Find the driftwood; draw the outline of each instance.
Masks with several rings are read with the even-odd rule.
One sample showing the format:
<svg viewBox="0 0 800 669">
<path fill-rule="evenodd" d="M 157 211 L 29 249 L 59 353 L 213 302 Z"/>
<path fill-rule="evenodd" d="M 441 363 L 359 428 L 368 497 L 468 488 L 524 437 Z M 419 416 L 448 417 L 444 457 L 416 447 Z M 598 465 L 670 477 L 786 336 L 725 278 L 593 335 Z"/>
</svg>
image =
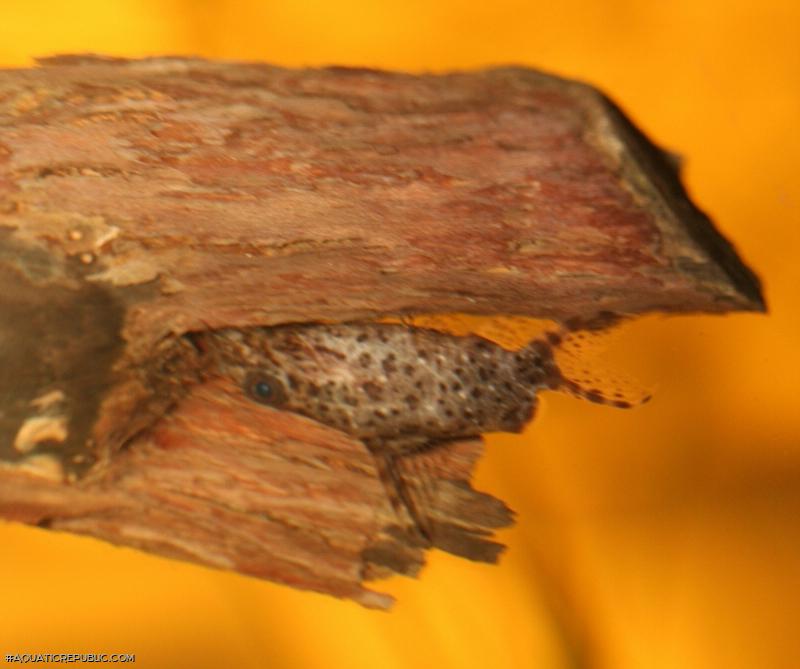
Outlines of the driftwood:
<svg viewBox="0 0 800 669">
<path fill-rule="evenodd" d="M 205 374 L 201 355 L 183 334 L 215 328 L 437 313 L 514 314 L 563 321 L 652 311 L 711 312 L 764 309 L 758 281 L 682 190 L 675 161 L 645 139 L 610 101 L 591 87 L 520 68 L 421 76 L 354 69 L 291 70 L 268 66 L 170 58 L 129 61 L 88 57 L 57 57 L 34 69 L 0 71 L 0 493 L 0 514 L 6 518 L 48 526 L 387 607 L 391 599 L 363 587 L 364 579 L 394 572 L 414 574 L 424 559 L 424 546 L 398 524 L 363 443 L 296 415 L 253 406 L 230 381 Z M 472 559 L 495 560 L 500 547 L 487 536 L 511 519 L 504 504 L 471 488 L 468 480 L 482 445 L 470 440 L 419 455 L 406 480 L 425 470 L 437 546 Z"/>
</svg>

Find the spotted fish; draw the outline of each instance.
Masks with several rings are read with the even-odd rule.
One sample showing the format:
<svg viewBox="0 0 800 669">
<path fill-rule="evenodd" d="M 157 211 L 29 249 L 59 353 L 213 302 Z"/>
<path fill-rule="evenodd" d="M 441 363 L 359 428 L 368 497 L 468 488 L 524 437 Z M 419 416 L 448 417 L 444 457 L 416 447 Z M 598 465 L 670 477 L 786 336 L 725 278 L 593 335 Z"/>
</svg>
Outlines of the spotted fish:
<svg viewBox="0 0 800 669">
<path fill-rule="evenodd" d="M 416 524 L 422 522 L 394 469 L 394 458 L 458 438 L 467 438 L 494 431 L 520 432 L 534 414 L 538 389 L 563 390 L 592 401 L 622 407 L 632 406 L 628 402 L 612 399 L 564 377 L 554 359 L 553 350 L 561 342 L 557 333 L 536 341 L 519 351 L 510 351 L 478 336 L 461 337 L 399 324 L 347 323 L 343 324 L 311 324 L 217 330 L 205 334 L 217 371 L 234 379 L 252 401 L 300 414 L 361 439 L 384 466 L 382 476 L 400 497 Z"/>
</svg>

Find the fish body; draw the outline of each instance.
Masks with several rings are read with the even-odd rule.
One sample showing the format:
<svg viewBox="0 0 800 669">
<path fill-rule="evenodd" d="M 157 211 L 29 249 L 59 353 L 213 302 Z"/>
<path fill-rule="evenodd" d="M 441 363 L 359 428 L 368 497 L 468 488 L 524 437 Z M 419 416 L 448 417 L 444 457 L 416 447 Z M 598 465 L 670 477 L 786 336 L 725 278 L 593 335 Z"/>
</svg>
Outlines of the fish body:
<svg viewBox="0 0 800 669">
<path fill-rule="evenodd" d="M 562 375 L 552 352 L 562 341 L 555 332 L 515 352 L 477 336 L 456 336 L 429 329 L 378 323 L 288 325 L 217 330 L 202 334 L 203 347 L 210 354 L 215 371 L 235 380 L 250 400 L 307 417 L 361 439 L 375 457 L 378 473 L 398 517 L 406 512 L 412 522 L 411 529 L 429 543 L 436 543 L 434 525 L 426 510 L 431 504 L 417 500 L 401 470 L 415 460 L 402 457 L 458 438 L 473 438 L 490 431 L 520 432 L 533 416 L 539 389 L 560 389 L 596 402 L 624 407 L 631 406 L 628 402 L 609 399 L 596 389 L 586 389 Z M 413 478 L 424 481 L 424 472 L 412 471 Z M 424 492 L 424 482 L 415 487 Z"/>
<path fill-rule="evenodd" d="M 515 353 L 477 336 L 462 337 L 396 324 L 352 323 L 331 325 L 294 325 L 219 330 L 208 334 L 218 370 L 236 380 L 251 400 L 298 413 L 362 439 L 374 448 L 398 452 L 416 449 L 418 444 L 474 436 L 493 431 L 519 432 L 534 414 L 537 390 L 563 385 L 548 342 L 540 341 Z"/>
</svg>

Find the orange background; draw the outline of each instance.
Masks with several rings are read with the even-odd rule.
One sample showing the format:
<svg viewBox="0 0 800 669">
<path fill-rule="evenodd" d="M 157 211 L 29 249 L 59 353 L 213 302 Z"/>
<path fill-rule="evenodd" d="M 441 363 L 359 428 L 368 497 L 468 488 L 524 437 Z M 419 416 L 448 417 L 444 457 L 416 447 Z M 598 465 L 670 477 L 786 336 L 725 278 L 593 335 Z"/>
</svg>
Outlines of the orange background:
<svg viewBox="0 0 800 669">
<path fill-rule="evenodd" d="M 141 667 L 378 667 L 708 668 L 800 667 L 800 411 L 798 406 L 800 302 L 800 180 L 797 176 L 800 112 L 800 4 L 791 0 L 606 0 L 460 2 L 351 0 L 270 2 L 206 0 L 4 0 L 0 6 L 0 65 L 29 65 L 33 55 L 90 51 L 124 55 L 183 53 L 293 65 L 336 63 L 432 71 L 514 61 L 590 81 L 612 94 L 655 139 L 685 156 L 688 188 L 764 279 L 771 315 L 642 319 L 628 328 L 609 354 L 614 364 L 659 387 L 654 401 L 637 411 L 622 412 L 551 394 L 544 411 L 524 436 L 492 438 L 477 475 L 477 487 L 495 493 L 519 512 L 518 525 L 500 536 L 510 547 L 499 567 L 480 566 L 434 551 L 420 581 L 396 578 L 380 585 L 400 599 L 391 615 L 363 610 L 354 604 L 105 545 L 100 542 L 8 524 L 0 524 L 0 652 L 133 652 Z"/>
</svg>

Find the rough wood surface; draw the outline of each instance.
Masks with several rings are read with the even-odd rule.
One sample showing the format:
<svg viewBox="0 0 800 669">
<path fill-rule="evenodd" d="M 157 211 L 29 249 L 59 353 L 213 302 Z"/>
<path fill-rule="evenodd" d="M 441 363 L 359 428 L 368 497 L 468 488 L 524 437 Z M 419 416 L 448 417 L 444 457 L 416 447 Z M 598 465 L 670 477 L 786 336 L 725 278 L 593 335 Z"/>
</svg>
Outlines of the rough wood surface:
<svg viewBox="0 0 800 669">
<path fill-rule="evenodd" d="M 363 444 L 297 416 L 252 406 L 225 379 L 209 378 L 185 334 L 210 328 L 379 318 L 388 315 L 462 312 L 589 320 L 599 313 L 714 312 L 764 309 L 758 281 L 682 190 L 675 165 L 635 129 L 613 104 L 591 87 L 520 68 L 421 76 L 340 68 L 308 70 L 171 58 L 128 61 L 90 57 L 58 57 L 34 69 L 0 71 L 0 454 L 0 514 L 342 596 L 385 607 L 390 599 L 363 588 L 363 579 L 394 572 L 413 574 L 423 561 L 423 548 L 401 531 Z M 423 470 L 439 547 L 474 559 L 495 560 L 499 549 L 486 535 L 511 520 L 503 504 L 468 487 L 481 444 L 466 441 L 423 456 L 406 474 L 411 483 Z"/>
</svg>

